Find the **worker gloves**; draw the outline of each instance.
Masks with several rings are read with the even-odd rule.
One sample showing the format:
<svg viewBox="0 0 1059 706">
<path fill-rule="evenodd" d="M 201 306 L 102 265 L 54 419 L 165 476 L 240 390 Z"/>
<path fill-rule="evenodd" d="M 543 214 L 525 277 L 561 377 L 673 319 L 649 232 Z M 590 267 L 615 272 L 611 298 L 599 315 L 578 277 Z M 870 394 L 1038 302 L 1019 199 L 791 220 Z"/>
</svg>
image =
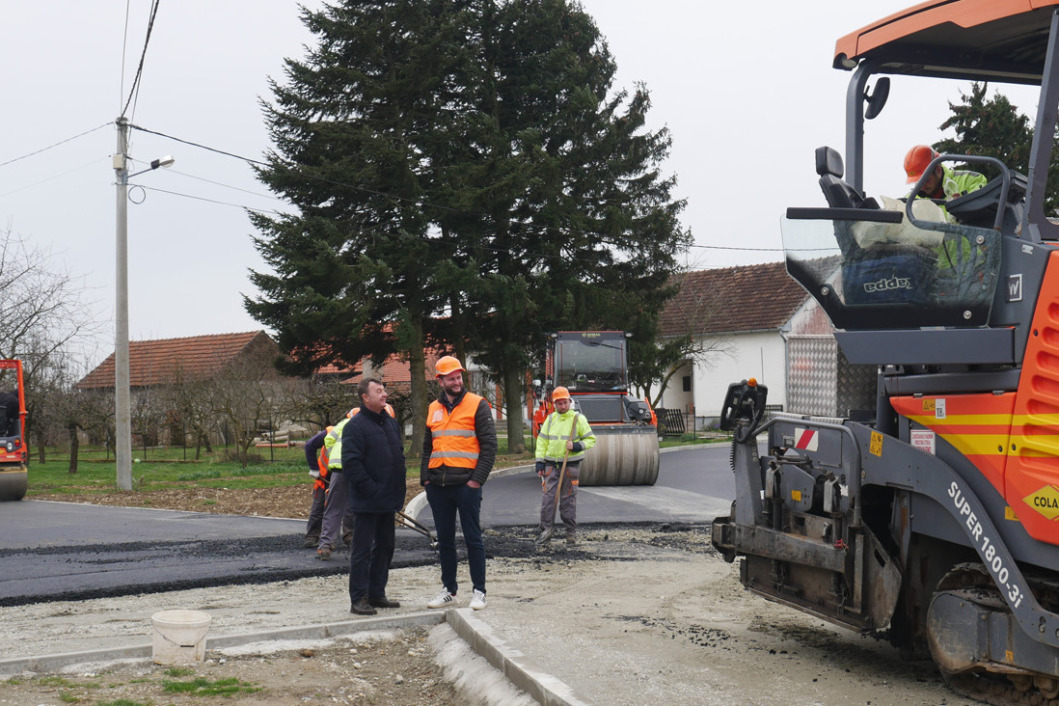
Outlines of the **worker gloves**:
<svg viewBox="0 0 1059 706">
<path fill-rule="evenodd" d="M 536 461 L 535 466 L 535 471 L 538 476 L 544 475 L 545 467 L 545 461 Z"/>
</svg>

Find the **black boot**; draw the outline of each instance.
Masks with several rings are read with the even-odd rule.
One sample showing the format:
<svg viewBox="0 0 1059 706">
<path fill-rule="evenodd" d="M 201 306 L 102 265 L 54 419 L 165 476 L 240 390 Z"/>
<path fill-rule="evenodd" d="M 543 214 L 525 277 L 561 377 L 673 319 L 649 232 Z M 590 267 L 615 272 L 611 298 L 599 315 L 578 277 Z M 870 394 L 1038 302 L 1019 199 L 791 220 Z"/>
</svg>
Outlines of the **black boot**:
<svg viewBox="0 0 1059 706">
<path fill-rule="evenodd" d="M 363 596 L 352 604 L 350 612 L 355 614 L 364 615 L 373 615 L 377 614 L 377 610 L 370 604 L 366 596 Z"/>
<path fill-rule="evenodd" d="M 398 601 L 388 599 L 385 595 L 375 597 L 370 597 L 368 600 L 369 605 L 378 608 L 396 608 L 400 607 L 400 602 Z"/>
</svg>

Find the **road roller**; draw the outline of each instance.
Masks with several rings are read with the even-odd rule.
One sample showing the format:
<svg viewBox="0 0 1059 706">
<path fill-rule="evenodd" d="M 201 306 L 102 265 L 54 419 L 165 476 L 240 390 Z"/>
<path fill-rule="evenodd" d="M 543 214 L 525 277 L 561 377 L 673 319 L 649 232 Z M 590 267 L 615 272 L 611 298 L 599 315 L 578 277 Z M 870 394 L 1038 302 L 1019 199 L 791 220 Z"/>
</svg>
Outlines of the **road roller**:
<svg viewBox="0 0 1059 706">
<path fill-rule="evenodd" d="M 22 365 L 20 360 L 0 360 L 0 501 L 19 501 L 25 496 L 27 488 L 28 445 L 25 440 L 25 406 Z"/>
<path fill-rule="evenodd" d="M 648 402 L 631 396 L 628 383 L 627 344 L 628 334 L 621 331 L 566 331 L 550 334 L 546 362 L 546 372 L 543 380 L 534 385 L 537 407 L 533 416 L 533 434 L 536 439 L 543 422 L 552 411 L 551 392 L 557 385 L 569 389 L 575 410 L 587 418 L 597 439 L 595 447 L 588 452 L 580 467 L 580 486 L 630 485 L 652 485 L 656 482 L 659 466 L 659 450 L 656 417 Z"/>
</svg>

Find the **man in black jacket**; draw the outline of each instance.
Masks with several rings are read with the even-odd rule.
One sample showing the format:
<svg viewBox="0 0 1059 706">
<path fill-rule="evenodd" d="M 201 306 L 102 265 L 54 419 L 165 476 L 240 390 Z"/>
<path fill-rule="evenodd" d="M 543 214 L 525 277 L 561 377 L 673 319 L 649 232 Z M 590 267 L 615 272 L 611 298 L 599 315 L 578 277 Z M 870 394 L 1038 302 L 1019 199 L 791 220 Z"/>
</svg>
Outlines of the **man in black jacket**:
<svg viewBox="0 0 1059 706">
<path fill-rule="evenodd" d="M 400 429 L 395 419 L 385 412 L 387 394 L 384 386 L 378 379 L 366 378 L 360 381 L 357 388 L 361 401 L 361 411 L 348 422 L 343 429 L 341 455 L 344 480 L 349 484 L 350 504 L 354 517 L 349 586 L 352 614 L 374 615 L 377 608 L 399 608 L 399 602 L 391 600 L 385 594 L 389 569 L 395 546 L 395 514 L 403 506 L 406 485 L 405 459 Z"/>
</svg>

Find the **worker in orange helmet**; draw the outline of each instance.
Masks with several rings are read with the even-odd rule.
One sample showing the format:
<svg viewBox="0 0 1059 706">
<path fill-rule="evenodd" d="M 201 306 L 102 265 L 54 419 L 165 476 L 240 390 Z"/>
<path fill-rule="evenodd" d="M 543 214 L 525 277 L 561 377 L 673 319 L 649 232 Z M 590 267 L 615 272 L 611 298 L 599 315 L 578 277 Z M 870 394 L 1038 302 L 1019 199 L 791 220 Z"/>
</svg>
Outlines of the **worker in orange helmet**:
<svg viewBox="0 0 1059 706">
<path fill-rule="evenodd" d="M 942 163 L 936 166 L 932 174 L 925 180 L 919 193 L 914 196 L 942 200 L 949 200 L 984 187 L 988 180 L 981 173 L 969 170 L 955 170 L 946 164 Z M 917 183 L 932 160 L 941 155 L 931 147 L 926 145 L 916 145 L 909 150 L 904 159 L 904 168 L 907 178 L 906 183 L 911 184 Z"/>
<path fill-rule="evenodd" d="M 541 502 L 540 525 L 541 532 L 536 544 L 544 544 L 553 537 L 556 506 L 565 527 L 567 545 L 576 543 L 576 493 L 578 486 L 579 467 L 586 451 L 595 445 L 596 438 L 586 418 L 572 409 L 572 400 L 567 388 L 560 386 L 551 391 L 551 399 L 555 410 L 543 423 L 537 438 L 535 471 L 541 479 L 543 493 Z"/>
<path fill-rule="evenodd" d="M 486 557 L 480 524 L 481 488 L 491 472 L 497 452 L 497 438 L 490 406 L 485 399 L 468 391 L 464 386 L 463 377 L 464 368 L 454 356 L 445 356 L 437 360 L 434 368 L 441 393 L 428 409 L 419 481 L 425 488 L 437 535 L 443 590 L 426 605 L 430 608 L 450 608 L 455 606 L 457 590 L 457 552 L 455 542 L 456 519 L 458 514 L 465 542 L 473 591 L 469 607 L 477 611 L 486 607 Z"/>
</svg>

